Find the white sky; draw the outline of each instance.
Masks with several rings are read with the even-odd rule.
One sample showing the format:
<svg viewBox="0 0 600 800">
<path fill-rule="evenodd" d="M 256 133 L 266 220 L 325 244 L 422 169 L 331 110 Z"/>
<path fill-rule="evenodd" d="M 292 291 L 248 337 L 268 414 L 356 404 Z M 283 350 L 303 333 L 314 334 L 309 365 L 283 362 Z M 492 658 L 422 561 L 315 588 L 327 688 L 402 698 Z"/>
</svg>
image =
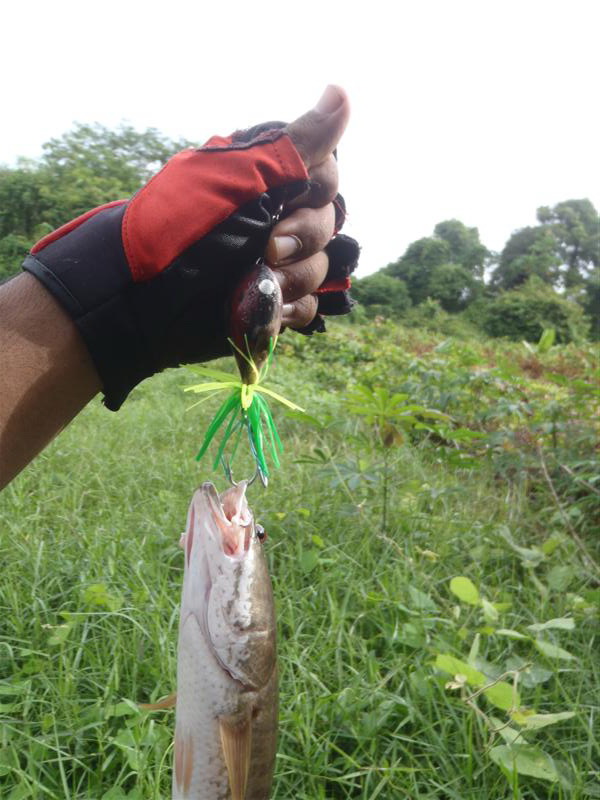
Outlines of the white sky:
<svg viewBox="0 0 600 800">
<path fill-rule="evenodd" d="M 351 215 L 346 230 L 364 245 L 359 275 L 366 275 L 400 256 L 411 241 L 431 234 L 436 223 L 452 217 L 479 228 L 483 244 L 499 251 L 513 230 L 535 222 L 536 207 L 587 196 L 600 208 L 598 56 L 600 5 L 596 0 L 493 0 L 348 1 L 245 2 L 170 2 L 37 0 L 2 5 L 0 162 L 12 164 L 18 155 L 36 157 L 43 142 L 68 130 L 74 122 L 99 122 L 112 127 L 125 120 L 140 129 L 152 125 L 169 136 L 197 140 L 269 119 L 292 119 L 314 104 L 327 83 L 338 83 L 347 89 L 354 109 L 350 125 L 339 149 L 341 184 Z"/>
</svg>

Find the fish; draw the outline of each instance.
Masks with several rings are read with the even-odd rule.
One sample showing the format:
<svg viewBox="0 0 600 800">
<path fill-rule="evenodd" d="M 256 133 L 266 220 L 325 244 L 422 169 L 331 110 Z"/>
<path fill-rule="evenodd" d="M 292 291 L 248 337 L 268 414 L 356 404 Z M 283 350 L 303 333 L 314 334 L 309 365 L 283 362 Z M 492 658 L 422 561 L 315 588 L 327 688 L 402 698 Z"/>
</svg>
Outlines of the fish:
<svg viewBox="0 0 600 800">
<path fill-rule="evenodd" d="M 263 545 L 264 532 L 255 522 L 246 497 L 248 481 L 241 481 L 219 495 L 214 485 L 207 481 L 195 491 L 189 507 L 186 528 L 180 540 L 185 559 L 179 626 L 177 664 L 177 683 L 172 800 L 268 800 L 272 784 L 277 743 L 278 689 L 276 642 L 276 620 L 272 586 Z"/>
</svg>

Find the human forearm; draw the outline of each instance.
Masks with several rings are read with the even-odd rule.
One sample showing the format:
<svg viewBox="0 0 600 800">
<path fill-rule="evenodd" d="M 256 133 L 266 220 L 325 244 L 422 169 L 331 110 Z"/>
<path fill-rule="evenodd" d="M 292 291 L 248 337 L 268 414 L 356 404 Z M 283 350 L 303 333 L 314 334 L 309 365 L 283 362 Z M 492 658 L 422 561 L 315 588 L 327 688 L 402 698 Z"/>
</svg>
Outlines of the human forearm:
<svg viewBox="0 0 600 800">
<path fill-rule="evenodd" d="M 40 452 L 73 418 L 102 387 L 89 355 L 74 324 L 50 294 L 30 274 L 22 274 L 0 287 L 0 489 L 4 486 Z"/>
</svg>

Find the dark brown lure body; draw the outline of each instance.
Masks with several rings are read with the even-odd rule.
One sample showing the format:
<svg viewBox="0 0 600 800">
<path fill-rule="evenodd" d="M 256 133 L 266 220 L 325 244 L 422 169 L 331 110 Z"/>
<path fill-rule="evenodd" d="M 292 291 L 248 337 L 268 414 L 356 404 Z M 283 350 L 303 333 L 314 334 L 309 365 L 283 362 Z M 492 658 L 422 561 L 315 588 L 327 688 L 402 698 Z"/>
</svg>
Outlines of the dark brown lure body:
<svg viewBox="0 0 600 800">
<path fill-rule="evenodd" d="M 259 372 L 269 353 L 270 343 L 278 335 L 281 325 L 283 301 L 280 287 L 273 272 L 261 259 L 257 264 L 239 283 L 232 297 L 230 309 L 230 337 L 241 353 L 234 349 L 234 353 L 242 380 L 246 385 L 258 382 Z"/>
</svg>

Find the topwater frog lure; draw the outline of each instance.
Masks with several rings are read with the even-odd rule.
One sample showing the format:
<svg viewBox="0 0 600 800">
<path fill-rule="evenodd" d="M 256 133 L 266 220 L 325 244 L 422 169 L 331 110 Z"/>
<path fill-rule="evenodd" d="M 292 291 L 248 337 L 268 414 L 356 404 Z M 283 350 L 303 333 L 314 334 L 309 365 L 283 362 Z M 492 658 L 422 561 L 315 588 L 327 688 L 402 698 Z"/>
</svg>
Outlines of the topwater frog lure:
<svg viewBox="0 0 600 800">
<path fill-rule="evenodd" d="M 239 369 L 240 379 L 227 372 L 203 366 L 192 368 L 199 374 L 212 380 L 185 388 L 186 392 L 205 393 L 209 396 L 196 405 L 224 391 L 229 391 L 208 427 L 196 460 L 200 460 L 219 431 L 224 428 L 213 466 L 215 470 L 221 462 L 230 482 L 234 484 L 231 466 L 243 434 L 246 434 L 256 470 L 251 482 L 259 477 L 264 486 L 268 484 L 269 471 L 267 457 L 269 451 L 274 467 L 280 467 L 279 454 L 283 448 L 268 402 L 267 396 L 296 411 L 303 411 L 299 406 L 264 385 L 271 363 L 281 322 L 282 306 L 281 290 L 273 272 L 261 259 L 239 284 L 232 298 L 230 312 L 230 342 Z M 225 456 L 230 440 L 232 444 L 231 452 Z"/>
</svg>

